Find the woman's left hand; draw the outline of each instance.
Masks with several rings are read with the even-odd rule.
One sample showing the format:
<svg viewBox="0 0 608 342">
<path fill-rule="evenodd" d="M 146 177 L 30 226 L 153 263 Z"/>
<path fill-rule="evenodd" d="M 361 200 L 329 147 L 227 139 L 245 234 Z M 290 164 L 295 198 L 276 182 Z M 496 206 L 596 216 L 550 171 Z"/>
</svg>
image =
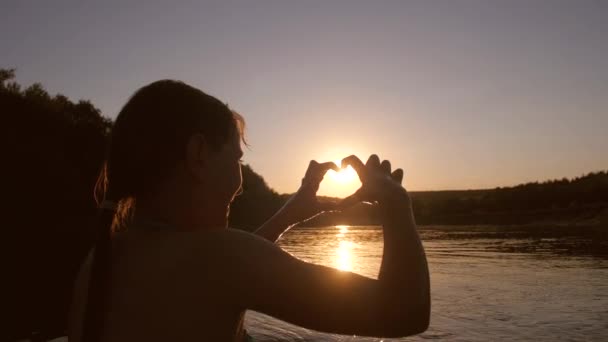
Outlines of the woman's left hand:
<svg viewBox="0 0 608 342">
<path fill-rule="evenodd" d="M 301 222 L 316 216 L 324 212 L 338 209 L 338 204 L 334 202 L 320 201 L 317 197 L 317 192 L 325 174 L 330 170 L 339 171 L 339 167 L 333 162 L 318 163 L 317 161 L 311 160 L 305 175 L 302 180 L 302 184 L 298 191 L 292 196 L 280 210 L 281 216 L 291 225 Z"/>
</svg>

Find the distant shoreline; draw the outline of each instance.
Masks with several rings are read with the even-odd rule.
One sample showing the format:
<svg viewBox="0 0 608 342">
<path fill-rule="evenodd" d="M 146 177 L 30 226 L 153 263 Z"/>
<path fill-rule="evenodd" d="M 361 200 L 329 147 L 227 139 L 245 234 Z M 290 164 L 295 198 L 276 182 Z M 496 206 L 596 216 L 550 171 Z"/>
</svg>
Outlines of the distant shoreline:
<svg viewBox="0 0 608 342">
<path fill-rule="evenodd" d="M 608 258 L 608 231 L 605 227 L 594 225 L 575 225 L 525 224 L 523 225 L 419 225 L 418 228 L 423 242 L 447 240 L 460 240 L 464 242 L 474 240 L 486 240 L 489 244 L 488 248 L 492 251 L 526 253 L 542 251 L 557 255 L 574 256 L 591 256 L 601 258 Z M 378 225 L 354 225 L 348 227 L 355 231 L 366 226 L 381 229 Z M 323 227 L 310 227 L 302 226 L 294 229 L 323 229 Z"/>
<path fill-rule="evenodd" d="M 540 210 L 518 211 L 477 212 L 473 213 L 425 215 L 421 214 L 415 215 L 417 223 L 422 226 L 514 226 L 554 226 L 574 228 L 581 227 L 595 227 L 608 230 L 608 208 L 603 204 L 595 206 L 578 207 L 559 209 L 546 209 Z M 300 224 L 304 226 L 327 226 L 344 224 L 345 225 L 379 225 L 381 221 L 377 210 L 372 207 L 361 207 L 342 213 L 328 213 Z"/>
</svg>

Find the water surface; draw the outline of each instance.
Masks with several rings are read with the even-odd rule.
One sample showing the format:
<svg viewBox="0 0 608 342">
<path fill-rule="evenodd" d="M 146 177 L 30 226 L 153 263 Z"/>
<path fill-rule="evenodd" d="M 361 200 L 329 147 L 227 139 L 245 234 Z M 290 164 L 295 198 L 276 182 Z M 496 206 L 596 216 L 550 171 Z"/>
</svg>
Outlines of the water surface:
<svg viewBox="0 0 608 342">
<path fill-rule="evenodd" d="M 431 275 L 432 297 L 431 327 L 424 334 L 401 340 L 418 341 L 433 339 L 456 341 L 608 341 L 608 262 L 606 241 L 598 238 L 597 234 L 577 234 L 573 229 L 489 227 L 422 227 L 420 233 L 427 254 Z M 382 229 L 374 226 L 335 226 L 318 228 L 296 228 L 286 233 L 278 243 L 283 249 L 304 260 L 376 278 L 382 255 Z M 256 340 L 267 341 L 291 340 L 300 341 L 377 341 L 381 339 L 326 334 L 304 329 L 256 312 L 247 312 L 246 327 Z"/>
</svg>

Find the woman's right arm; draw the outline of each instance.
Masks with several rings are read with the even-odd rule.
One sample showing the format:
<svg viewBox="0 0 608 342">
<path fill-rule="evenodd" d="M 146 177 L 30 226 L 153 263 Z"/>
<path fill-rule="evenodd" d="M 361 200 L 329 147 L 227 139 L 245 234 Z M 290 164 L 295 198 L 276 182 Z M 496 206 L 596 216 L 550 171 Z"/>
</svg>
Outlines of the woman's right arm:
<svg viewBox="0 0 608 342">
<path fill-rule="evenodd" d="M 273 244 L 252 234 L 234 231 L 228 232 L 225 246 L 234 252 L 223 261 L 223 274 L 229 274 L 225 286 L 232 290 L 230 297 L 238 307 L 255 310 L 307 328 L 332 333 L 390 337 L 406 336 L 423 332 L 429 325 L 430 297 L 428 269 L 423 249 L 417 234 L 409 200 L 406 191 L 397 183 L 385 184 L 391 177 L 390 172 L 372 157 L 365 166 L 357 159 L 347 160 L 362 176 L 363 188 L 357 194 L 357 200 L 378 201 L 383 213 L 384 251 L 378 280 L 356 274 L 305 262 L 292 256 Z"/>
<path fill-rule="evenodd" d="M 396 169 L 391 175 L 391 163 L 385 159 L 381 164 L 378 156 L 372 154 L 365 165 L 354 155 L 344 159 L 343 164 L 353 165 L 362 179 L 363 186 L 355 196 L 357 200 L 378 202 L 383 221 L 384 251 L 378 279 L 389 294 L 395 296 L 390 300 L 397 305 L 393 305 L 389 308 L 396 311 L 395 316 L 408 316 L 411 324 L 424 327 L 423 331 L 427 329 L 430 319 L 430 280 L 427 262 L 424 250 L 417 231 L 410 198 L 406 191 L 401 185 L 403 174 L 402 169 Z"/>
</svg>

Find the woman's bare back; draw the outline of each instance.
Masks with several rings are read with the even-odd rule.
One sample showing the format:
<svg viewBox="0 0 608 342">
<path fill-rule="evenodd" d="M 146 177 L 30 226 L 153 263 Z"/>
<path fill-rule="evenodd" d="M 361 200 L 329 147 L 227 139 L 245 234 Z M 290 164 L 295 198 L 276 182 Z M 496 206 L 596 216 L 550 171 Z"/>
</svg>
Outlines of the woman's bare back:
<svg viewBox="0 0 608 342">
<path fill-rule="evenodd" d="M 148 341 L 189 340 L 241 341 L 245 337 L 242 327 L 245 309 L 237 307 L 230 299 L 232 290 L 223 274 L 222 255 L 236 252 L 220 242 L 222 232 L 177 232 L 173 230 L 144 227 L 134 227 L 125 232 L 118 233 L 113 241 L 112 273 L 108 313 L 106 317 L 103 341 L 126 341 L 143 340 Z M 91 255 L 89 255 L 78 277 L 70 322 L 70 341 L 80 341 L 80 332 L 84 310 Z M 225 248 L 218 248 L 220 244 Z"/>
</svg>

